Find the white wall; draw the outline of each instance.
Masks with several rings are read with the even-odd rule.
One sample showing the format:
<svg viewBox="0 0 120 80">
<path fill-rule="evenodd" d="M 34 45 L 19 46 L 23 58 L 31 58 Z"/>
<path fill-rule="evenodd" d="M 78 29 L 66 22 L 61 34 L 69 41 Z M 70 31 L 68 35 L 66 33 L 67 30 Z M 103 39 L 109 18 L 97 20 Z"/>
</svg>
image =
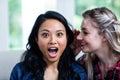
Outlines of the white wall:
<svg viewBox="0 0 120 80">
<path fill-rule="evenodd" d="M 0 80 L 9 80 L 10 75 L 13 68 L 15 64 L 19 62 L 24 51 L 20 50 L 16 50 L 18 51 L 1 51 L 0 54 Z"/>
<path fill-rule="evenodd" d="M 57 11 L 64 15 L 71 24 L 74 25 L 74 17 L 75 13 L 74 6 L 75 8 L 74 1 L 76 0 L 57 0 Z"/>
<path fill-rule="evenodd" d="M 8 39 L 9 35 L 8 37 L 9 34 L 9 30 L 8 21 L 8 0 L 0 0 L 0 51 L 8 50 L 9 37 Z"/>
</svg>

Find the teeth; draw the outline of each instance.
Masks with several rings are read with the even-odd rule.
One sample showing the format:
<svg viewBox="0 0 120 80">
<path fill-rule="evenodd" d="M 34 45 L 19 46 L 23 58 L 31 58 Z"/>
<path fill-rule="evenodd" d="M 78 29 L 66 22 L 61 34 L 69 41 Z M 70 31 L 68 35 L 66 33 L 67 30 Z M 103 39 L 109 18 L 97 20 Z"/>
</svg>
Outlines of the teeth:
<svg viewBox="0 0 120 80">
<path fill-rule="evenodd" d="M 57 49 L 55 48 L 49 48 L 52 49 Z"/>
<path fill-rule="evenodd" d="M 48 51 L 57 51 L 58 49 L 54 47 L 55 48 L 49 48 Z"/>
</svg>

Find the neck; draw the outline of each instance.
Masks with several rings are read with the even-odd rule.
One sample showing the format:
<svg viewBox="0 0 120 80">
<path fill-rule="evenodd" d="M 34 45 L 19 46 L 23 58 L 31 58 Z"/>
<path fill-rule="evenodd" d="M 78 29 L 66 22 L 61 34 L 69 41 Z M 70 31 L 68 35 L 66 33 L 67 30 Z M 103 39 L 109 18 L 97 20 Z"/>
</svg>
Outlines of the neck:
<svg viewBox="0 0 120 80">
<path fill-rule="evenodd" d="M 44 80 L 58 80 L 58 73 L 59 75 L 58 68 L 58 64 L 59 60 L 57 61 L 51 62 L 46 60 L 47 66 L 44 73 Z"/>
<path fill-rule="evenodd" d="M 115 65 L 118 60 L 118 56 L 116 56 L 114 52 L 110 49 L 109 48 L 105 48 L 100 51 L 98 51 L 94 54 L 99 58 L 99 63 L 105 67 L 111 67 Z"/>
<path fill-rule="evenodd" d="M 103 56 L 98 56 L 99 60 L 99 63 L 98 63 L 101 73 L 103 80 L 109 70 L 111 70 L 116 64 L 118 60 L 119 59 L 111 54 L 109 56 L 109 52 L 108 54 L 104 54 Z"/>
<path fill-rule="evenodd" d="M 47 66 L 47 67 L 44 73 L 44 80 L 58 80 L 58 75 L 59 73 L 57 67 L 53 66 L 54 65 L 51 65 Z"/>
<path fill-rule="evenodd" d="M 98 56 L 99 60 L 99 63 L 105 67 L 112 67 L 117 63 L 118 59 L 118 57 L 116 56 L 114 56 L 113 52 L 112 54 L 108 53 L 109 54 L 105 54 L 102 56 Z"/>
</svg>

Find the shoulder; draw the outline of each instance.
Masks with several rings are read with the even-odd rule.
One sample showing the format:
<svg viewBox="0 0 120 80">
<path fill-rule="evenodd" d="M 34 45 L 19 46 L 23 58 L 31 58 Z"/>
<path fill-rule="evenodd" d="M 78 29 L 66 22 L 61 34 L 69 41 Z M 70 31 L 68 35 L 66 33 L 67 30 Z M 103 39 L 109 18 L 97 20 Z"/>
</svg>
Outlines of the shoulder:
<svg viewBox="0 0 120 80">
<path fill-rule="evenodd" d="M 25 68 L 24 63 L 22 62 L 20 62 L 16 64 L 13 68 L 12 72 L 20 72 L 24 70 Z"/>
<path fill-rule="evenodd" d="M 115 68 L 120 71 L 120 60 L 119 60 L 116 65 Z"/>
<path fill-rule="evenodd" d="M 17 63 L 13 68 L 12 72 L 19 72 L 23 70 L 24 70 L 24 66 L 23 62 L 19 62 L 21 63 Z"/>
<path fill-rule="evenodd" d="M 10 76 L 10 80 L 28 80 L 28 77 L 32 76 L 31 75 L 31 73 L 26 71 L 25 66 L 23 62 L 19 62 L 21 63 L 17 63 L 13 68 Z"/>
<path fill-rule="evenodd" d="M 22 76 L 25 68 L 23 62 L 19 62 L 21 63 L 17 63 L 13 68 L 11 73 L 10 80 L 20 80 L 20 79 Z"/>
<path fill-rule="evenodd" d="M 82 67 L 84 66 L 82 66 L 76 62 L 75 62 L 71 64 L 71 66 L 73 70 L 74 73 L 78 75 L 79 75 L 81 80 L 87 80 L 87 74 L 84 68 Z"/>
<path fill-rule="evenodd" d="M 116 65 L 117 66 L 113 67 L 114 68 L 110 71 L 112 71 L 111 74 L 113 71 L 113 80 L 120 80 L 120 60 L 119 60 Z"/>
<path fill-rule="evenodd" d="M 83 66 L 82 66 L 77 62 L 75 62 L 71 64 L 71 66 L 73 70 L 73 71 L 78 72 L 85 72 L 85 68 L 84 70 Z"/>
<path fill-rule="evenodd" d="M 85 67 L 85 62 L 86 54 L 83 55 L 77 59 L 77 62 L 81 65 Z"/>
<path fill-rule="evenodd" d="M 120 60 L 116 63 L 119 65 L 120 65 Z"/>
</svg>

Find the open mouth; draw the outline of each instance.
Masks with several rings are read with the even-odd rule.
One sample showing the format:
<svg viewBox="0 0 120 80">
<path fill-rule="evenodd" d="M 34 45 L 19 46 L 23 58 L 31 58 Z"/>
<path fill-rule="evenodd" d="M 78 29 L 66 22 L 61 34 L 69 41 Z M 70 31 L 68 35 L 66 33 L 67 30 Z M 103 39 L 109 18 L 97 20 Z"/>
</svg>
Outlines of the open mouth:
<svg viewBox="0 0 120 80">
<path fill-rule="evenodd" d="M 53 47 L 55 48 L 50 48 L 48 49 L 48 53 L 50 57 L 55 57 L 57 54 L 58 48 Z"/>
<path fill-rule="evenodd" d="M 57 52 L 58 50 L 58 48 L 49 48 L 48 51 L 51 52 Z"/>
</svg>

